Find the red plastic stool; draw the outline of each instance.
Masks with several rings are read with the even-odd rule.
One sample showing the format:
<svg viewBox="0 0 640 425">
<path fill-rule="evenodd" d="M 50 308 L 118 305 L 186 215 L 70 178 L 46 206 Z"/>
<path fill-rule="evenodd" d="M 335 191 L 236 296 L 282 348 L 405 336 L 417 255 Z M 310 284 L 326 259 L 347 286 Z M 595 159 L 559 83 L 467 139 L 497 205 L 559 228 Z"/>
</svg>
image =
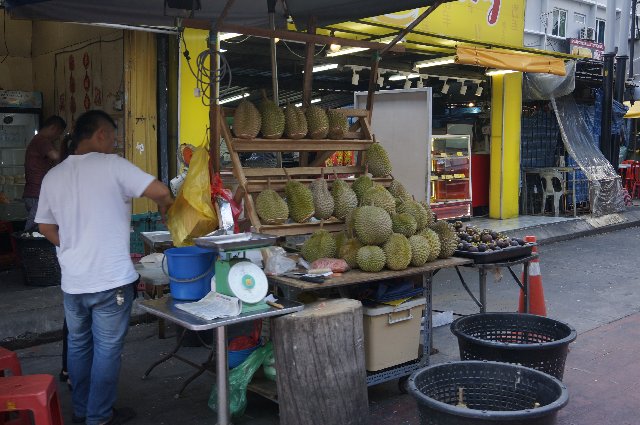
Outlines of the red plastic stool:
<svg viewBox="0 0 640 425">
<path fill-rule="evenodd" d="M 19 361 L 15 352 L 6 349 L 0 346 L 0 377 L 5 376 L 5 371 L 9 370 L 13 376 L 22 376 L 21 366 Z"/>
<path fill-rule="evenodd" d="M 5 412 L 32 411 L 35 425 L 63 425 L 63 422 L 59 399 L 53 375 L 43 375 L 37 375 L 15 376 L 0 378 L 0 413 Z M 10 422 L 24 424 L 24 418 L 28 415 L 22 415 L 17 421 Z M 3 420 L 1 414 L 0 416 L 0 424 Z"/>
</svg>

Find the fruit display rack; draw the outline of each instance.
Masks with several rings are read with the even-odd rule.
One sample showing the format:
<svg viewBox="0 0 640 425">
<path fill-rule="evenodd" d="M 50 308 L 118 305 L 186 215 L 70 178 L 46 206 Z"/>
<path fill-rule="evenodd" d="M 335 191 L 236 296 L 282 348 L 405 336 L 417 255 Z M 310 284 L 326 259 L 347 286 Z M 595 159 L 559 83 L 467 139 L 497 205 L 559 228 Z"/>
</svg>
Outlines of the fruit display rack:
<svg viewBox="0 0 640 425">
<path fill-rule="evenodd" d="M 254 201 L 256 196 L 268 187 L 282 194 L 287 182 L 287 177 L 283 168 L 251 168 L 242 166 L 239 153 L 250 152 L 317 152 L 317 156 L 310 164 L 286 169 L 289 177 L 307 185 L 320 176 L 324 167 L 325 174 L 330 175 L 335 171 L 339 176 L 351 176 L 343 179 L 349 184 L 367 171 L 362 164 L 363 154 L 371 145 L 374 140 L 368 120 L 368 111 L 360 109 L 337 109 L 348 117 L 353 117 L 355 120 L 342 140 L 326 139 L 264 139 L 260 138 L 242 139 L 234 137 L 227 123 L 226 116 L 233 116 L 233 109 L 225 108 L 219 116 L 222 134 L 231 159 L 233 174 L 239 186 L 244 193 L 245 215 L 257 232 L 281 236 L 291 236 L 309 234 L 320 228 L 320 221 L 300 223 L 263 224 L 256 211 Z M 358 156 L 358 165 L 330 167 L 324 165 L 327 158 L 337 151 L 352 151 L 361 152 Z M 330 231 L 339 231 L 345 228 L 344 220 L 332 218 L 323 221 L 323 229 Z M 373 179 L 386 187 L 392 181 L 391 177 Z"/>
</svg>

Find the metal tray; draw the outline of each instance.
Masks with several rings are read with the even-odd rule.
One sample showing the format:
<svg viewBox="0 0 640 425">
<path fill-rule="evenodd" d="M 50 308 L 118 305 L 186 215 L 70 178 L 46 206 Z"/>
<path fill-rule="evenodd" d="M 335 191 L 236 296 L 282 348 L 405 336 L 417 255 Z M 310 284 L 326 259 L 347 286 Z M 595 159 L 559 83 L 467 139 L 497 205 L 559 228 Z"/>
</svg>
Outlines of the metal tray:
<svg viewBox="0 0 640 425">
<path fill-rule="evenodd" d="M 531 255 L 533 247 L 537 245 L 536 243 L 528 243 L 524 245 L 508 247 L 498 251 L 482 252 L 472 252 L 457 250 L 454 252 L 454 256 L 472 259 L 478 264 L 493 263 L 511 260 Z"/>
<path fill-rule="evenodd" d="M 215 238 L 217 237 L 206 237 L 194 238 L 195 245 L 202 248 L 211 249 L 219 252 L 234 251 L 260 248 L 273 245 L 277 242 L 277 236 L 257 233 L 251 233 L 251 239 L 240 241 L 220 241 Z"/>
</svg>

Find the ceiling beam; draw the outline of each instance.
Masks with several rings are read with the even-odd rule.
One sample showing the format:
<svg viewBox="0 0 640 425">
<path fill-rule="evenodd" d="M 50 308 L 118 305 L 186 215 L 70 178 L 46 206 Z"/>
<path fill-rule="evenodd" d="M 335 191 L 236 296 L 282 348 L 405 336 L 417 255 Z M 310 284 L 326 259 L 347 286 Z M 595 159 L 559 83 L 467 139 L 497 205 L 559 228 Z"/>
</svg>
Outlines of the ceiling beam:
<svg viewBox="0 0 640 425">
<path fill-rule="evenodd" d="M 368 48 L 374 50 L 382 50 L 388 47 L 388 44 L 362 40 L 357 40 L 328 36 L 317 34 L 309 34 L 300 32 L 284 30 L 273 30 L 261 28 L 243 26 L 234 24 L 223 23 L 218 27 L 218 31 L 237 33 L 259 37 L 270 38 L 308 43 L 323 44 L 339 44 L 344 46 Z M 211 26 L 209 21 L 194 19 L 184 19 L 182 22 L 185 27 L 193 28 L 197 29 L 210 30 Z M 388 49 L 389 51 L 398 52 L 405 52 L 405 47 L 399 44 Z"/>
</svg>

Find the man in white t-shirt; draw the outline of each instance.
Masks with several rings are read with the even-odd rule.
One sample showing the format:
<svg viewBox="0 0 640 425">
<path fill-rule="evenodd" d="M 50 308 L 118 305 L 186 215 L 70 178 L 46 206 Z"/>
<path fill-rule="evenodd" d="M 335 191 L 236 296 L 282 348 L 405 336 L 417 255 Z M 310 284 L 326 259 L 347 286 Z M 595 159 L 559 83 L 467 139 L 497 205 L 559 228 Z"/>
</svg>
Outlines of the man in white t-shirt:
<svg viewBox="0 0 640 425">
<path fill-rule="evenodd" d="M 65 315 L 69 328 L 68 349 L 68 363 L 70 379 L 73 383 L 73 422 L 91 425 L 120 424 L 136 415 L 131 409 L 114 409 L 124 339 L 128 330 L 131 307 L 135 293 L 135 283 L 139 278 L 132 263 L 129 252 L 131 199 L 143 196 L 156 202 L 163 217 L 172 200 L 169 190 L 164 184 L 117 155 L 113 154 L 116 126 L 110 116 L 102 111 L 92 110 L 80 116 L 75 125 L 72 142 L 74 154 L 49 171 L 43 180 L 36 218 L 41 233 L 56 246 L 62 275 Z"/>
</svg>

